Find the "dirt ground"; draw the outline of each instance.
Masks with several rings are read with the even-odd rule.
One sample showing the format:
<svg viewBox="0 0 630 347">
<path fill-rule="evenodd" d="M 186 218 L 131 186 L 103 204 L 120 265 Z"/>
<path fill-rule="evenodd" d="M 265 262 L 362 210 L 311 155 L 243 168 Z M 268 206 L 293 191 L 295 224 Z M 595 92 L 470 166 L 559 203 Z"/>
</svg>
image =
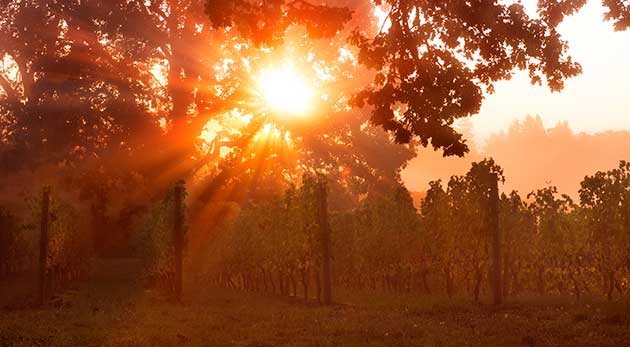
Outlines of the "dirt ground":
<svg viewBox="0 0 630 347">
<path fill-rule="evenodd" d="M 337 304 L 326 307 L 289 298 L 277 298 L 214 288 L 188 287 L 182 304 L 171 302 L 159 293 L 145 290 L 138 280 L 139 262 L 132 260 L 108 260 L 98 262 L 96 271 L 90 279 L 53 298 L 47 306 L 39 309 L 27 304 L 27 290 L 11 290 L 6 282 L 0 285 L 0 346 L 301 346 L 630 346 L 630 301 L 607 302 L 588 300 L 578 303 L 553 299 L 522 300 L 508 303 L 498 309 L 465 301 L 387 294 L 358 294 L 336 293 Z"/>
</svg>

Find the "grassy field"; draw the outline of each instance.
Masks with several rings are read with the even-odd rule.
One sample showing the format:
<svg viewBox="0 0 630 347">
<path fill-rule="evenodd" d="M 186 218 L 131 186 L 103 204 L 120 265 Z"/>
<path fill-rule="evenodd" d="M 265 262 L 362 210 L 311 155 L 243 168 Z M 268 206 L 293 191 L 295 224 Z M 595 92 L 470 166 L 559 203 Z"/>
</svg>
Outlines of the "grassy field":
<svg viewBox="0 0 630 347">
<path fill-rule="evenodd" d="M 369 294 L 351 296 L 337 292 L 337 305 L 325 307 L 287 298 L 275 298 L 218 289 L 188 288 L 183 304 L 171 303 L 157 293 L 144 290 L 137 280 L 136 264 L 128 261 L 108 261 L 98 265 L 101 269 L 88 281 L 56 298 L 45 308 L 29 308 L 14 304 L 20 294 L 7 295 L 7 288 L 0 292 L 5 302 L 0 310 L 0 346 L 266 346 L 486 346 L 490 345 L 513 346 L 630 346 L 630 302 L 563 302 L 556 299 L 512 302 L 499 309 L 463 301 L 450 301 L 445 299 Z"/>
</svg>

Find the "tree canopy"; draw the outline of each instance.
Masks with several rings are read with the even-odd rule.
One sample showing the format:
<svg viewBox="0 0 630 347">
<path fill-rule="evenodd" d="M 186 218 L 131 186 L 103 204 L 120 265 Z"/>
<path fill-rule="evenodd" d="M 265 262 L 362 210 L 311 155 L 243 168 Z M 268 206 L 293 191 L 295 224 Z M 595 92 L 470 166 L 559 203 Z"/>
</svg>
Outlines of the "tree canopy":
<svg viewBox="0 0 630 347">
<path fill-rule="evenodd" d="M 577 11 L 586 1 L 539 1 L 537 15 L 527 14 L 521 3 L 499 1 L 331 0 L 321 4 L 302 0 L 240 1 L 189 0 L 109 1 L 29 1 L 3 0 L 0 4 L 0 127 L 2 136 L 1 165 L 3 174 L 44 165 L 65 166 L 92 164 L 96 170 L 136 172 L 159 185 L 183 177 L 207 175 L 200 197 L 241 180 L 240 175 L 258 177 L 256 170 L 288 150 L 267 143 L 262 153 L 255 135 L 269 127 L 292 140 L 296 156 L 276 164 L 277 171 L 298 179 L 305 170 L 324 170 L 338 176 L 342 186 L 354 186 L 360 194 L 384 180 L 399 180 L 399 171 L 414 154 L 415 144 L 443 150 L 444 155 L 462 155 L 468 151 L 465 139 L 454 129 L 454 121 L 478 113 L 486 92 L 492 92 L 494 83 L 509 78 L 516 69 L 528 70 L 532 83 L 545 83 L 553 90 L 561 90 L 566 79 L 580 73 L 580 66 L 568 54 L 569 45 L 556 30 L 564 17 Z M 288 121 L 261 107 L 255 87 L 257 75 L 269 65 L 289 59 L 319 91 L 317 111 L 307 122 Z M 630 6 L 626 1 L 604 1 L 607 19 L 620 31 L 628 28 Z M 373 15 L 375 5 L 387 10 L 386 21 L 379 22 Z M 391 142 L 411 144 L 397 146 Z"/>
</svg>

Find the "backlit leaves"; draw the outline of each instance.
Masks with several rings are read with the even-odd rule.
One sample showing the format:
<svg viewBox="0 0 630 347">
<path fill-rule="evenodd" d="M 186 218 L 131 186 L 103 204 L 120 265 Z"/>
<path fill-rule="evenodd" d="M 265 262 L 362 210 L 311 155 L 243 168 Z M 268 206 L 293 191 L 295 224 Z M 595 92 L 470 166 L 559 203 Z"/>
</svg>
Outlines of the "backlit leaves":
<svg viewBox="0 0 630 347">
<path fill-rule="evenodd" d="M 218 0 L 206 0 L 206 13 L 215 27 L 234 27 L 242 36 L 250 39 L 256 44 L 276 45 L 282 43 L 285 31 L 291 24 L 304 25 L 312 38 L 319 38 L 332 37 L 340 31 L 345 23 L 351 19 L 351 12 L 346 8 L 321 5 L 315 5 L 303 0 L 288 1 L 280 0 L 255 1 L 245 0 L 228 1 Z"/>
<path fill-rule="evenodd" d="M 443 149 L 445 155 L 462 155 L 469 150 L 464 141 L 452 127 L 455 120 L 477 114 L 483 100 L 483 91 L 492 92 L 496 81 L 509 79 L 515 69 L 529 70 L 532 83 L 541 84 L 544 80 L 553 91 L 561 90 L 565 79 L 577 75 L 582 69 L 567 54 L 568 47 L 556 31 L 556 27 L 565 15 L 569 15 L 583 5 L 584 1 L 540 2 L 541 20 L 529 17 L 520 3 L 506 4 L 491 0 L 461 1 L 431 1 L 404 0 L 381 2 L 392 8 L 388 16 L 392 27 L 372 38 L 360 30 L 355 31 L 350 41 L 360 49 L 359 61 L 379 73 L 372 86 L 356 96 L 354 106 L 374 106 L 373 121 L 398 134 L 401 128 L 418 137 L 424 146 L 431 144 L 435 149 Z M 397 136 L 398 141 L 410 140 L 412 136 Z M 389 109 L 398 113 L 386 113 L 383 109 Z"/>
</svg>

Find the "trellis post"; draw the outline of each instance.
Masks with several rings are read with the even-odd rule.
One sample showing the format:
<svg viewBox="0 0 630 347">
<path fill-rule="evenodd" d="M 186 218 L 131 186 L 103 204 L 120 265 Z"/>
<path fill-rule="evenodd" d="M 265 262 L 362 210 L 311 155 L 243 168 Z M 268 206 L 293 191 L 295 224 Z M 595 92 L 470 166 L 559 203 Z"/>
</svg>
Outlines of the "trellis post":
<svg viewBox="0 0 630 347">
<path fill-rule="evenodd" d="M 318 222 L 320 231 L 322 259 L 323 294 L 323 303 L 329 306 L 332 302 L 331 259 L 331 252 L 330 227 L 328 219 L 327 192 L 327 188 L 325 176 L 320 176 L 318 180 L 317 189 Z"/>
<path fill-rule="evenodd" d="M 44 304 L 46 300 L 46 270 L 48 247 L 48 237 L 50 198 L 50 186 L 45 186 L 42 193 L 41 208 L 40 233 L 39 271 L 38 274 L 38 300 L 40 305 Z"/>
<path fill-rule="evenodd" d="M 499 306 L 502 302 L 501 277 L 501 244 L 499 222 L 499 205 L 498 182 L 498 175 L 495 173 L 491 175 L 489 207 L 490 217 L 490 230 L 492 234 L 492 251 L 493 249 L 492 258 L 492 281 L 493 303 Z"/>
<path fill-rule="evenodd" d="M 174 250 L 175 272 L 175 292 L 176 300 L 181 301 L 183 288 L 183 257 L 184 237 L 183 233 L 184 229 L 183 225 L 184 223 L 184 208 L 183 204 L 185 192 L 185 182 L 181 180 L 176 183 L 174 191 L 174 231 Z"/>
</svg>

